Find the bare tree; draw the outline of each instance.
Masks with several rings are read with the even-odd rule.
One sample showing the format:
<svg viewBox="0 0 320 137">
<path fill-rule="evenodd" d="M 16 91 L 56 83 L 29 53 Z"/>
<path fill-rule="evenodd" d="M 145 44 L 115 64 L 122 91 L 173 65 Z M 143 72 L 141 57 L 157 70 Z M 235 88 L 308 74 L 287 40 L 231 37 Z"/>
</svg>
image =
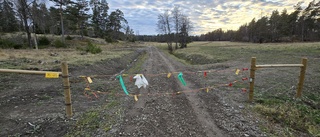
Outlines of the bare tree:
<svg viewBox="0 0 320 137">
<path fill-rule="evenodd" d="M 28 45 L 31 49 L 32 48 L 31 39 L 31 35 L 28 22 L 29 16 L 29 5 L 27 4 L 27 0 L 17 0 L 16 3 L 17 10 L 22 22 L 23 22 L 24 27 L 27 34 L 28 40 Z"/>
<path fill-rule="evenodd" d="M 180 47 L 183 48 L 187 48 L 187 43 L 191 42 L 188 39 L 189 35 L 189 31 L 190 32 L 192 28 L 192 24 L 189 18 L 185 15 L 181 15 L 180 27 L 179 30 L 180 28 L 179 39 Z"/>
<path fill-rule="evenodd" d="M 181 26 L 181 22 L 182 14 L 179 7 L 177 6 L 176 5 L 172 11 L 172 19 L 174 20 L 172 20 L 174 24 L 175 34 L 174 38 L 175 42 L 175 49 L 178 49 L 178 46 L 179 36 L 178 36 L 180 32 Z"/>
<path fill-rule="evenodd" d="M 168 49 L 171 53 L 173 51 L 172 46 L 172 41 L 170 37 L 171 33 L 170 16 L 169 11 L 167 10 L 163 13 L 158 15 L 158 21 L 157 25 L 158 29 L 159 32 L 165 35 L 167 44 L 168 44 Z"/>
<path fill-rule="evenodd" d="M 158 19 L 157 26 L 158 32 L 164 34 L 166 38 L 166 40 L 168 47 L 168 49 L 171 53 L 173 50 L 172 45 L 172 41 L 170 37 L 171 33 L 170 16 L 169 11 L 167 10 L 163 13 L 158 15 Z"/>
</svg>

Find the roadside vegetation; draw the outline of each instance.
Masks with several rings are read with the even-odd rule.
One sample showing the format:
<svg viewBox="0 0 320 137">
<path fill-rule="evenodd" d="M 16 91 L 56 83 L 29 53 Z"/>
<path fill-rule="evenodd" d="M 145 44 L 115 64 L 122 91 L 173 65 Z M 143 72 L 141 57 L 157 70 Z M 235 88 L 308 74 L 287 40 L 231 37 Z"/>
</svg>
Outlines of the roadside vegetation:
<svg viewBox="0 0 320 137">
<path fill-rule="evenodd" d="M 46 36 L 44 35 L 39 37 L 39 50 L 34 49 L 32 50 L 24 48 L 17 50 L 13 47 L 17 45 L 14 41 L 8 40 L 3 40 L 0 42 L 7 42 L 9 47 L 7 48 L 0 49 L 0 64 L 1 68 L 22 69 L 47 70 L 52 70 L 59 69 L 61 61 L 66 61 L 70 64 L 75 64 L 79 65 L 84 64 L 92 64 L 98 61 L 111 59 L 114 58 L 118 58 L 133 51 L 129 50 L 118 50 L 116 49 L 137 45 L 137 44 L 125 42 L 113 43 L 106 43 L 103 39 L 95 38 L 80 38 L 76 36 L 68 36 L 73 38 L 64 42 L 66 43 L 62 43 L 59 37 L 55 36 Z"/>
<path fill-rule="evenodd" d="M 299 68 L 286 68 L 260 69 L 256 71 L 256 77 L 254 103 L 251 108 L 253 112 L 266 121 L 266 123 L 262 123 L 260 128 L 266 132 L 271 136 L 291 136 L 298 132 L 302 132 L 312 136 L 320 136 L 320 107 L 320 91 L 319 93 L 320 86 L 318 82 L 320 77 L 319 68 L 320 43 L 295 43 L 259 44 L 247 43 L 225 42 L 195 42 L 190 44 L 188 48 L 174 51 L 173 55 L 181 60 L 181 58 L 183 63 L 191 65 L 206 65 L 216 63 L 230 64 L 234 67 L 245 67 L 250 68 L 250 61 L 251 57 L 257 57 L 257 64 L 300 64 L 301 58 L 305 57 L 308 58 L 308 63 L 306 77 L 304 85 L 302 98 L 299 99 L 295 98 L 296 88 L 300 70 Z M 166 50 L 166 44 L 158 45 L 159 48 Z"/>
</svg>

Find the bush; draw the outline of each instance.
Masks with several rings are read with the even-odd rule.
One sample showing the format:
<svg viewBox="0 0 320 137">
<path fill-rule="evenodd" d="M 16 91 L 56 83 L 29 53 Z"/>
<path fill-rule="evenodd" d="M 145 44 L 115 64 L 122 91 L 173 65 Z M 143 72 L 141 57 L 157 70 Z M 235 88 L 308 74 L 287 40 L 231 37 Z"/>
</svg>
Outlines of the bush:
<svg viewBox="0 0 320 137">
<path fill-rule="evenodd" d="M 68 46 L 66 44 L 61 41 L 61 40 L 58 39 L 53 42 L 53 46 L 57 48 L 65 48 Z"/>
<path fill-rule="evenodd" d="M 118 43 L 118 40 L 113 39 L 111 36 L 106 36 L 105 39 L 106 42 L 111 43 Z"/>
<path fill-rule="evenodd" d="M 12 48 L 14 44 L 14 43 L 8 40 L 4 39 L 0 39 L 0 47 L 4 49 L 7 48 Z"/>
<path fill-rule="evenodd" d="M 66 38 L 66 40 L 72 40 L 73 38 L 72 37 L 68 35 Z"/>
<path fill-rule="evenodd" d="M 48 38 L 46 37 L 39 37 L 39 46 L 46 46 L 50 44 L 50 42 Z"/>
<path fill-rule="evenodd" d="M 0 39 L 0 48 L 5 49 L 10 48 L 19 49 L 23 48 L 23 44 L 17 44 L 14 42 L 10 40 L 4 39 Z"/>
<path fill-rule="evenodd" d="M 89 53 L 96 54 L 102 52 L 102 50 L 99 46 L 95 45 L 90 42 L 89 41 L 86 49 L 86 52 L 91 52 Z"/>
<path fill-rule="evenodd" d="M 105 39 L 106 42 L 111 43 L 113 42 L 113 40 L 110 36 L 106 36 Z"/>
</svg>

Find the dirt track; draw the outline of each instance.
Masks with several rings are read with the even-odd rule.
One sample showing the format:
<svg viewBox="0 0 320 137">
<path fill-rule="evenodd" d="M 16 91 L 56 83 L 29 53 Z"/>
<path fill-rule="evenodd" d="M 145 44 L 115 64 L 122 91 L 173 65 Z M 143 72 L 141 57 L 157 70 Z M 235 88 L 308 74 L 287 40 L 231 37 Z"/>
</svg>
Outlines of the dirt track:
<svg viewBox="0 0 320 137">
<path fill-rule="evenodd" d="M 195 74 L 188 74 L 184 76 L 186 80 L 187 86 L 183 86 L 177 78 L 178 73 L 168 79 L 165 75 L 158 77 L 147 77 L 150 85 L 147 89 L 141 89 L 140 92 L 141 96 L 138 101 L 138 102 L 128 108 L 124 121 L 118 126 L 119 130 L 111 135 L 138 136 L 206 136 L 210 137 L 215 136 L 262 136 L 255 124 L 254 126 L 255 121 L 248 122 L 244 116 L 240 113 L 239 104 L 235 104 L 223 102 L 222 101 L 217 92 L 206 93 L 200 92 L 183 92 L 182 94 L 176 95 L 176 91 L 191 91 L 200 87 L 203 81 L 199 80 Z M 146 75 L 172 72 L 187 71 L 194 71 L 194 68 L 190 68 L 168 57 L 156 48 L 152 47 L 148 47 L 148 52 L 149 58 L 145 64 L 145 72 L 140 72 Z M 238 95 L 244 97 L 243 93 Z"/>
<path fill-rule="evenodd" d="M 129 58 L 133 60 L 139 55 L 141 51 L 146 50 L 148 55 L 148 59 L 144 64 L 142 74 L 144 74 L 149 82 L 147 89 L 139 89 L 135 86 L 131 86 L 130 93 L 135 94 L 140 94 L 138 102 L 134 102 L 133 98 L 128 96 L 118 98 L 124 108 L 124 114 L 110 130 L 106 133 L 100 134 L 102 132 L 92 131 L 91 135 L 98 136 L 188 136 L 264 136 L 258 128 L 258 121 L 248 114 L 245 103 L 248 94 L 244 94 L 233 88 L 223 87 L 212 89 L 208 93 L 204 91 L 190 92 L 184 92 L 205 87 L 204 80 L 195 73 L 185 73 L 183 76 L 188 86 L 183 86 L 177 78 L 177 73 L 172 74 L 171 78 L 167 78 L 167 75 L 153 76 L 150 74 L 156 74 L 172 72 L 194 72 L 207 69 L 214 70 L 228 69 L 232 63 L 220 64 L 213 64 L 205 66 L 186 66 L 163 53 L 155 47 L 148 47 L 139 50 L 132 55 L 127 56 L 123 59 L 112 61 L 102 61 L 102 63 L 80 68 L 71 66 L 70 71 L 73 75 L 98 75 L 95 73 L 105 71 L 101 74 L 113 74 L 118 73 L 127 66 L 129 61 L 122 61 Z M 64 119 L 63 100 L 63 95 L 54 91 L 56 89 L 60 89 L 61 84 L 59 85 L 60 80 L 46 81 L 41 80 L 39 76 L 23 76 L 6 74 L 1 79 L 1 83 L 5 83 L 7 86 L 6 92 L 0 91 L 1 102 L 0 107 L 1 127 L 0 136 L 11 135 L 33 136 L 37 135 L 52 136 L 60 136 L 66 134 L 69 130 L 68 126 L 72 125 L 76 121 Z M 75 119 L 89 108 L 105 104 L 105 98 L 108 96 L 102 96 L 97 100 L 89 100 L 84 97 L 81 91 L 83 84 L 75 83 L 72 86 L 72 95 L 75 112 Z M 222 79 L 228 79 L 229 76 L 223 74 L 216 76 L 208 76 L 208 80 L 212 82 L 218 82 Z M 108 86 L 113 86 L 117 81 L 103 83 Z M 19 85 L 19 82 L 24 82 L 28 84 Z M 178 91 L 183 91 L 181 94 L 177 94 Z M 96 68 L 93 72 L 90 68 Z M 35 88 L 41 85 L 41 89 Z"/>
</svg>

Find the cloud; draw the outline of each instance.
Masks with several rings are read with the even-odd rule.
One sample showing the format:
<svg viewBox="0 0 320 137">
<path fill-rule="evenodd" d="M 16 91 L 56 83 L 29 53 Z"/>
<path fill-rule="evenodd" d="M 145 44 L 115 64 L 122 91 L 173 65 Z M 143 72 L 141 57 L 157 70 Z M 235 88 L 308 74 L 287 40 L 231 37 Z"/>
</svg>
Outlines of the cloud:
<svg viewBox="0 0 320 137">
<path fill-rule="evenodd" d="M 167 10 L 173 9 L 174 6 L 179 6 L 183 13 L 189 17 L 193 24 L 195 29 L 192 33 L 197 35 L 209 32 L 222 27 L 223 30 L 238 29 L 242 25 L 249 22 L 254 18 L 258 19 L 262 16 L 266 16 L 271 14 L 275 10 L 282 11 L 283 9 L 287 9 L 289 13 L 293 11 L 293 6 L 299 2 L 296 0 L 165 0 L 167 1 L 159 0 L 108 0 L 110 12 L 119 9 L 124 12 L 125 17 L 128 21 L 130 26 L 135 32 L 139 31 L 139 34 L 149 34 L 153 35 L 157 34 L 156 27 L 157 20 L 157 16 Z M 306 6 L 311 0 L 304 0 L 303 6 Z"/>
</svg>

